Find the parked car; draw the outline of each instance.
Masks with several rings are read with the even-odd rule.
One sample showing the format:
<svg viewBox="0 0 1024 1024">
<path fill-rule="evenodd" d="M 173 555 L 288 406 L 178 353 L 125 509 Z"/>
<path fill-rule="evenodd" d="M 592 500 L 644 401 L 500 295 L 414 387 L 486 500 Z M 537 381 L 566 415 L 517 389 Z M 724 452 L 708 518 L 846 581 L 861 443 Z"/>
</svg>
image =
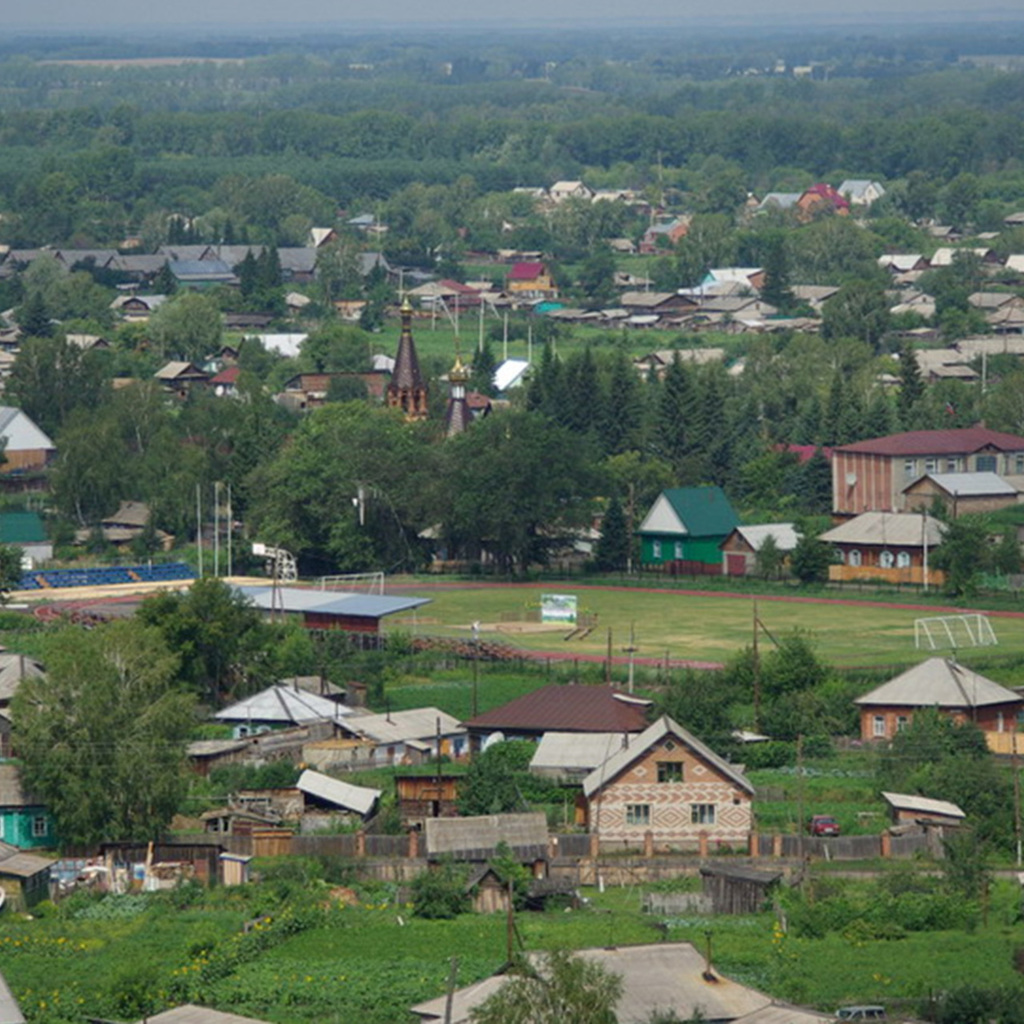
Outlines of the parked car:
<svg viewBox="0 0 1024 1024">
<path fill-rule="evenodd" d="M 840 825 L 834 817 L 829 815 L 813 815 L 810 820 L 808 828 L 811 835 L 835 837 L 841 834 Z"/>
</svg>

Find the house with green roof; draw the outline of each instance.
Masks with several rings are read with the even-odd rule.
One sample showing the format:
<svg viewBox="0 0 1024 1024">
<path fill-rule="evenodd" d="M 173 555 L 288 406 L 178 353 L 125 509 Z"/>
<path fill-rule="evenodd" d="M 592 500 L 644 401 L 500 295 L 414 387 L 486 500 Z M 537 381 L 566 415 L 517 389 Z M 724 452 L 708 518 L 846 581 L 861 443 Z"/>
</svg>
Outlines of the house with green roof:
<svg viewBox="0 0 1024 1024">
<path fill-rule="evenodd" d="M 18 547 L 31 561 L 32 566 L 52 560 L 53 554 L 53 543 L 47 538 L 43 522 L 38 513 L 33 511 L 0 511 L 0 544 Z"/>
<path fill-rule="evenodd" d="M 723 490 L 716 485 L 667 489 L 659 495 L 637 531 L 641 546 L 640 563 L 647 567 L 666 567 L 680 572 L 703 574 L 721 574 L 721 543 L 739 524 L 739 520 Z"/>
</svg>

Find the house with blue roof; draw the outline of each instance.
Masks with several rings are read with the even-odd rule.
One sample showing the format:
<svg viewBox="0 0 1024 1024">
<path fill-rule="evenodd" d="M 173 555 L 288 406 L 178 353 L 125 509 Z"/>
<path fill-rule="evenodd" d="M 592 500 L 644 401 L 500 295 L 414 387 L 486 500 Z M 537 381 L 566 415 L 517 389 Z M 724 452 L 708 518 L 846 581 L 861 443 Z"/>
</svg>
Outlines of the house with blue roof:
<svg viewBox="0 0 1024 1024">
<path fill-rule="evenodd" d="M 682 573 L 721 574 L 721 544 L 739 524 L 739 519 L 723 490 L 715 485 L 667 489 L 659 495 L 637 531 L 641 544 L 640 561 L 644 567 L 665 567 Z"/>
</svg>

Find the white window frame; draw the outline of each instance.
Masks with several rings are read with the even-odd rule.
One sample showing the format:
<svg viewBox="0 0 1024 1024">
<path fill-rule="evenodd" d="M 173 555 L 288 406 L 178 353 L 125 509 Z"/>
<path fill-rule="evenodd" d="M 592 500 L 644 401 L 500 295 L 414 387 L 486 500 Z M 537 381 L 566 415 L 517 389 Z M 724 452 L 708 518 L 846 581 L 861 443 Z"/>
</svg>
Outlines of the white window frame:
<svg viewBox="0 0 1024 1024">
<path fill-rule="evenodd" d="M 48 836 L 49 832 L 49 824 L 46 815 L 36 815 L 32 817 L 31 828 L 32 838 L 44 838 Z"/>
<path fill-rule="evenodd" d="M 886 734 L 886 723 L 884 715 L 874 715 L 872 722 L 872 735 L 876 738 L 883 738 Z"/>
<path fill-rule="evenodd" d="M 860 567 L 862 564 L 862 557 L 860 549 L 851 549 L 847 555 L 847 562 L 850 567 Z"/>
<path fill-rule="evenodd" d="M 652 540 L 652 557 L 656 559 L 661 559 L 662 555 L 662 546 L 660 540 Z"/>
<path fill-rule="evenodd" d="M 883 549 L 879 555 L 879 567 L 885 569 L 890 569 L 894 568 L 896 559 L 893 553 L 887 549 Z"/>
<path fill-rule="evenodd" d="M 635 804 L 626 804 L 625 809 L 625 819 L 626 825 L 633 826 L 642 826 L 649 827 L 651 822 L 651 805 L 648 803 L 637 803 Z"/>
<path fill-rule="evenodd" d="M 896 556 L 896 568 L 910 568 L 912 561 L 910 553 L 906 551 L 899 551 Z"/>
<path fill-rule="evenodd" d="M 691 804 L 691 824 L 696 825 L 714 825 L 716 821 L 716 805 L 712 803 L 703 803 L 699 804 Z"/>
<path fill-rule="evenodd" d="M 674 541 L 674 560 L 683 560 L 683 541 Z"/>
</svg>

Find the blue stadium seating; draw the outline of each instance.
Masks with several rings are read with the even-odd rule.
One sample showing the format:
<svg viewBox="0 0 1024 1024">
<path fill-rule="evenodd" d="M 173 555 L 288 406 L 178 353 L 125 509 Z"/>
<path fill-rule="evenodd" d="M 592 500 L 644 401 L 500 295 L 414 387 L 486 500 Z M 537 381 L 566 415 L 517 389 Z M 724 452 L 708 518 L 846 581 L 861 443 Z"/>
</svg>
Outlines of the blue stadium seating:
<svg viewBox="0 0 1024 1024">
<path fill-rule="evenodd" d="M 23 574 L 20 585 L 21 590 L 36 590 L 126 584 L 137 582 L 162 582 L 194 579 L 196 574 L 191 567 L 184 563 L 163 563 L 161 564 L 77 569 L 61 569 L 47 570 Z"/>
</svg>

